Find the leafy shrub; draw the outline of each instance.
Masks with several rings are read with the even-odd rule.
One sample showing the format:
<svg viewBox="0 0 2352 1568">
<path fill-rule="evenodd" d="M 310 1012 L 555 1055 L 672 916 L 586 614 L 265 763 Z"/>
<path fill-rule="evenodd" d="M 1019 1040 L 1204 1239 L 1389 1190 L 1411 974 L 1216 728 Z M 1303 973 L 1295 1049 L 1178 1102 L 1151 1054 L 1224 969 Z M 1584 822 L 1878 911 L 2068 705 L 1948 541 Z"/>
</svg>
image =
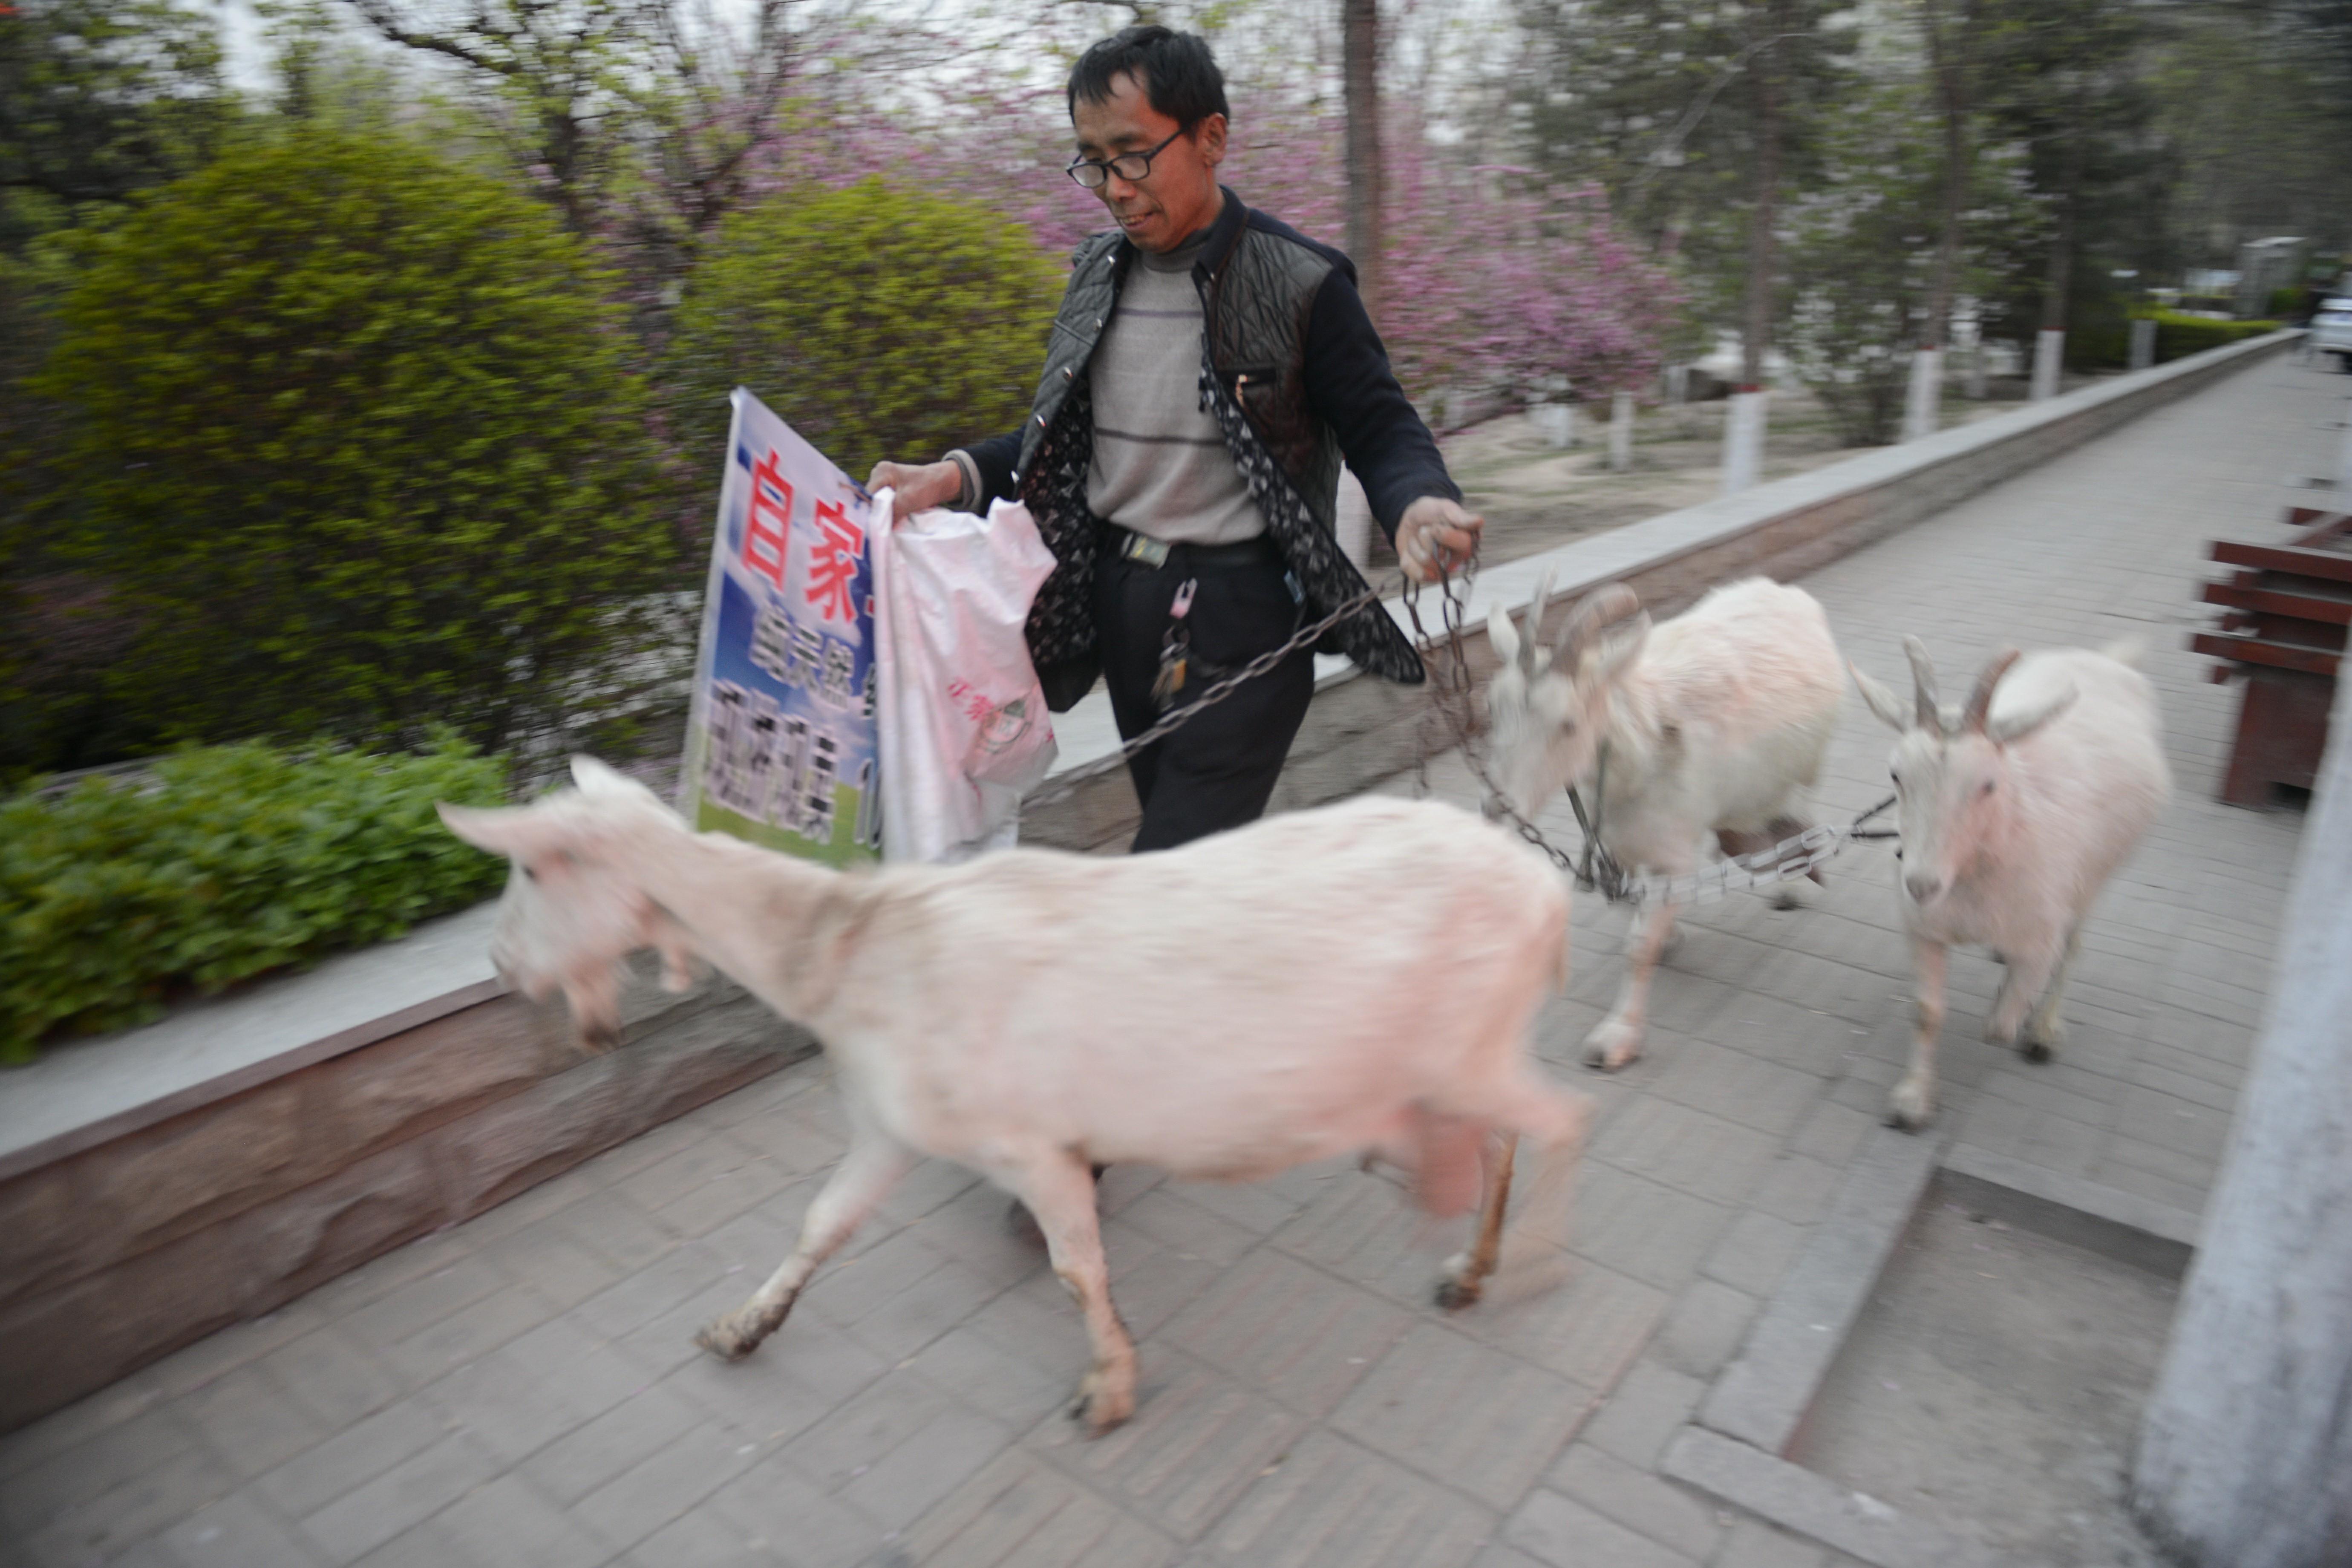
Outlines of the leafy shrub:
<svg viewBox="0 0 2352 1568">
<path fill-rule="evenodd" d="M 2279 322 L 2263 321 L 2224 321 L 2160 310 L 2136 313 L 2135 319 L 2154 319 L 2158 323 L 2154 358 L 2159 363 L 2277 330 Z M 2068 363 L 2084 368 L 2116 368 L 2128 364 L 2130 324 L 2126 321 L 2099 321 L 2070 328 L 2067 348 Z"/>
<path fill-rule="evenodd" d="M 1027 411 L 1063 279 L 1021 226 L 983 207 L 893 188 L 870 178 L 839 189 L 804 188 L 772 197 L 727 219 L 690 280 L 679 308 L 671 376 L 678 426 L 716 465 L 723 447 L 730 390 L 746 385 L 815 447 L 859 480 L 877 460 L 931 461 L 950 447 L 1014 428 Z"/>
<path fill-rule="evenodd" d="M 2158 324 L 2155 357 L 2159 363 L 2278 330 L 2279 323 L 2272 321 L 2221 321 L 2163 310 L 2151 312 Z"/>
<path fill-rule="evenodd" d="M 303 754 L 249 745 L 184 751 L 156 763 L 149 778 L 85 781 L 60 795 L 21 793 L 0 802 L 0 1060 L 26 1060 L 50 1029 L 91 1032 L 149 1020 L 174 988 L 211 992 L 254 974 L 404 933 L 415 921 L 475 901 L 498 887 L 505 868 L 450 835 L 434 815 L 435 801 L 495 805 L 503 800 L 504 763 L 447 740 L 425 754 L 390 757 L 334 751 Z"/>
<path fill-rule="evenodd" d="M 66 555 L 106 584 L 132 626 L 107 676 L 108 699 L 177 741 L 319 734 L 414 740 L 437 721 L 495 746 L 612 686 L 646 644 L 646 594 L 676 561 L 676 545 L 646 504 L 651 470 L 644 389 L 627 367 L 624 317 L 604 297 L 610 279 L 538 203 L 386 132 L 371 138 L 309 128 L 244 148 L 153 194 L 91 241 L 58 313 L 58 342 L 31 386 L 64 408 L 70 432 L 54 467 L 72 506 L 58 526 Z"/>
</svg>

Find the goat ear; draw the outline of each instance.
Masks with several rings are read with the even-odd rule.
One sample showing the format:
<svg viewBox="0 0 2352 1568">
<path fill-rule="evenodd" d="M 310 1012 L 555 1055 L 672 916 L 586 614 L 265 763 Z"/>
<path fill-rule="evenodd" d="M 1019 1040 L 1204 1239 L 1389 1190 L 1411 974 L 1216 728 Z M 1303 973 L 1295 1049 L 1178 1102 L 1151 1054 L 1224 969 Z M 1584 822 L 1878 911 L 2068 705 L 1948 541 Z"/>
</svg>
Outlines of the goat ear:
<svg viewBox="0 0 2352 1568">
<path fill-rule="evenodd" d="M 436 810 L 445 825 L 455 836 L 486 851 L 518 859 L 555 847 L 554 825 L 529 807 L 476 808 L 436 803 Z"/>
<path fill-rule="evenodd" d="M 2025 710 L 2005 714 L 1986 723 L 1985 733 L 1997 743 L 2004 745 L 2030 735 L 2065 711 L 2076 700 L 2078 691 L 2071 686 Z"/>
<path fill-rule="evenodd" d="M 1504 665 L 1517 665 L 1522 644 L 1518 630 L 1512 623 L 1504 606 L 1498 605 L 1489 609 L 1487 619 L 1487 627 L 1490 642 L 1499 662 Z"/>
<path fill-rule="evenodd" d="M 1912 723 L 1912 715 L 1906 712 L 1898 697 L 1891 689 L 1869 676 L 1849 661 L 1848 668 L 1868 708 L 1883 722 L 1898 733 L 1907 732 Z"/>
<path fill-rule="evenodd" d="M 611 796 L 646 793 L 645 786 L 590 755 L 579 754 L 571 758 L 570 768 L 574 784 L 585 795 L 593 796 Z"/>
</svg>

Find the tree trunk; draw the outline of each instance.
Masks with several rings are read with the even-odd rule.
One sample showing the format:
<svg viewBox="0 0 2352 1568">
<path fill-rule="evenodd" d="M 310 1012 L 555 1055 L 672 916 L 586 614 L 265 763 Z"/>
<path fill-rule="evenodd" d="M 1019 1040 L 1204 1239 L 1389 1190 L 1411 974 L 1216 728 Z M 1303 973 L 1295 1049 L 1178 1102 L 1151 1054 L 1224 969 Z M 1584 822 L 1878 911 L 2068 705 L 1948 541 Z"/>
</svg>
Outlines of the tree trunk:
<svg viewBox="0 0 2352 1568">
<path fill-rule="evenodd" d="M 1758 106 L 1758 142 L 1743 349 L 1742 382 L 1727 406 L 1721 483 L 1723 495 L 1737 494 L 1761 478 L 1767 416 L 1764 379 L 1772 316 L 1776 255 L 1774 232 L 1781 153 L 1781 99 L 1776 49 L 1787 29 L 1783 16 L 1785 0 L 1771 0 L 1761 16 L 1767 42 L 1756 50 L 1753 66 Z"/>
<path fill-rule="evenodd" d="M 2083 145 L 2089 121 L 2087 87 L 2077 89 L 2074 128 L 2058 132 L 2065 142 L 2055 230 L 2046 269 L 2042 326 L 2043 332 L 2065 331 L 2076 213 L 2083 174 Z"/>
<path fill-rule="evenodd" d="M 2338 681 L 2332 728 L 2285 914 L 2269 1017 L 2245 1084 L 2224 1170 L 2209 1203 L 2199 1251 L 2183 1288 L 2168 1349 L 2147 1407 L 2133 1476 L 2134 1504 L 2155 1538 L 2197 1568 L 2337 1568 L 2352 1560 L 2352 1053 L 2345 1050 L 2345 1019 L 2352 1016 L 2352 678 Z"/>
<path fill-rule="evenodd" d="M 1759 129 L 1743 349 L 1743 391 L 1761 390 L 1771 321 L 1778 188 L 1781 152 L 1781 107 L 1776 54 L 1779 37 L 1785 30 L 1782 18 L 1783 0 L 1772 0 L 1762 16 L 1767 37 L 1774 40 L 1757 51 L 1751 68 L 1755 75 Z"/>
<path fill-rule="evenodd" d="M 1347 248 L 1357 268 L 1360 290 L 1370 307 L 1377 301 L 1381 271 L 1381 228 L 1383 170 L 1380 142 L 1378 67 L 1379 11 L 1377 0 L 1342 0 L 1343 95 L 1346 113 Z"/>
<path fill-rule="evenodd" d="M 1966 132 L 1967 101 L 1964 60 L 1969 21 L 1964 5 L 1957 24 L 1957 37 L 1947 38 L 1937 0 L 1923 0 L 1924 21 L 1943 125 L 1945 175 L 1938 252 L 1919 347 L 1938 352 L 1946 347 L 1956 282 L 1962 214 L 1969 176 L 1970 151 Z"/>
</svg>

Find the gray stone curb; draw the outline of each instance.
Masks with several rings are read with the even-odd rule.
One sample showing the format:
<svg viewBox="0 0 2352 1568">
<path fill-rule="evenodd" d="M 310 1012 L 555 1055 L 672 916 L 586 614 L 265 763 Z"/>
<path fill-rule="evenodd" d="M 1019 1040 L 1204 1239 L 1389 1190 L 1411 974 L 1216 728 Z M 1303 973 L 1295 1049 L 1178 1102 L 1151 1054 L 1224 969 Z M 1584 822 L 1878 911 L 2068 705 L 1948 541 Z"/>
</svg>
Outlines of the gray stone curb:
<svg viewBox="0 0 2352 1568">
<path fill-rule="evenodd" d="M 2155 1200 L 1961 1142 L 1948 1151 L 1942 1162 L 1943 1169 L 2046 1201 L 2189 1247 L 2198 1245 L 2201 1216 Z"/>
<path fill-rule="evenodd" d="M 1880 1568 L 2022 1568 L 2017 1562 L 1862 1494 L 1846 1490 L 1823 1477 L 1747 1444 L 1696 1426 L 1684 1426 L 1671 1441 L 1662 1461 L 1663 1473 Z"/>
<path fill-rule="evenodd" d="M 1701 1425 L 1775 1455 L 1786 1450 L 1937 1166 L 1935 1140 L 1881 1127 L 1849 1166 L 1829 1212 L 1760 1319 L 1740 1356 L 1722 1373 L 1699 1411 Z"/>
</svg>

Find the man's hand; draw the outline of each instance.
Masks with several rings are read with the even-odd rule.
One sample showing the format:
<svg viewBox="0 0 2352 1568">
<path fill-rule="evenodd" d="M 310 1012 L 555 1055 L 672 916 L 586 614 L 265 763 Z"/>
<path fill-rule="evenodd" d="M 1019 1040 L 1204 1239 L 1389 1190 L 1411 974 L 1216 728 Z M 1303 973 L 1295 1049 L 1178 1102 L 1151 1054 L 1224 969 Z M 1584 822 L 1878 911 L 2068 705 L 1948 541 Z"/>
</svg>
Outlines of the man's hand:
<svg viewBox="0 0 2352 1568">
<path fill-rule="evenodd" d="M 1395 540 L 1403 572 L 1415 583 L 1428 583 L 1451 574 L 1467 563 L 1478 544 L 1484 520 L 1451 500 L 1427 495 L 1413 501 L 1400 519 Z"/>
<path fill-rule="evenodd" d="M 952 459 L 924 465 L 907 465 L 885 461 L 875 466 L 866 486 L 869 493 L 887 488 L 894 491 L 894 525 L 919 512 L 953 504 L 961 498 L 964 483 L 961 470 Z"/>
</svg>

